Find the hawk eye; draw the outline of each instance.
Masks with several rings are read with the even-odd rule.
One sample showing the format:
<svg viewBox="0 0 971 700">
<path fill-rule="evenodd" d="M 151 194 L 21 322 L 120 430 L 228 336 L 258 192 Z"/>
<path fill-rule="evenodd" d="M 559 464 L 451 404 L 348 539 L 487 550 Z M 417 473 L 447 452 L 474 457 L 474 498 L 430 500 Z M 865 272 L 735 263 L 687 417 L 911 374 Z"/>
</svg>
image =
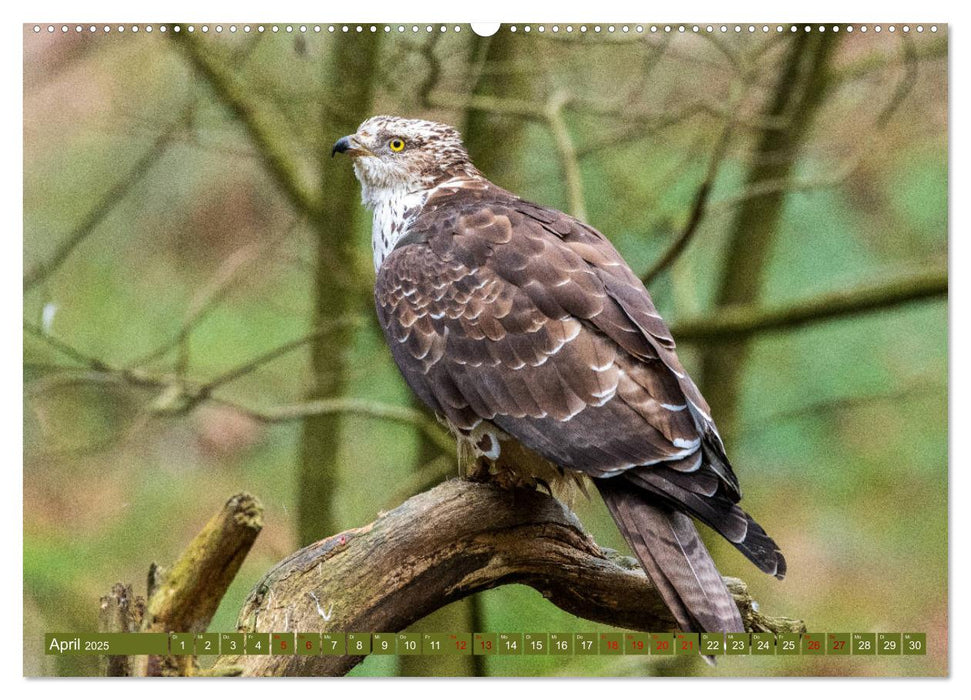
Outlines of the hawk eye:
<svg viewBox="0 0 971 700">
<path fill-rule="evenodd" d="M 396 152 L 401 152 L 405 147 L 405 141 L 400 138 L 392 138 L 389 142 L 389 147 L 391 151 Z"/>
</svg>

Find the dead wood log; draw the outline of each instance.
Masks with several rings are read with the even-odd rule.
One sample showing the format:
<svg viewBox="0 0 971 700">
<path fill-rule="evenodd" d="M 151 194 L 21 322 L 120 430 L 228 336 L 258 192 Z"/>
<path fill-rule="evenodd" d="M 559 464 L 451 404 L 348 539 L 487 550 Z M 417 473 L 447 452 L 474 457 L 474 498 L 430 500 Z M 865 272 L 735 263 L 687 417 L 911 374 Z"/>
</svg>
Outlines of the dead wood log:
<svg viewBox="0 0 971 700">
<path fill-rule="evenodd" d="M 502 489 L 494 485 L 454 479 L 416 496 L 362 528 L 345 531 L 301 549 L 273 568 L 254 588 L 240 612 L 238 630 L 248 632 L 396 632 L 449 603 L 476 592 L 511 583 L 528 584 L 560 608 L 591 621 L 640 631 L 670 630 L 675 623 L 655 589 L 633 559 L 604 551 L 584 530 L 574 514 L 556 500 L 538 491 Z M 252 676 L 307 675 L 344 675 L 362 660 L 361 656 L 268 656 L 221 656 L 214 671 Z M 762 614 L 742 580 L 725 578 L 749 630 L 778 632 L 805 631 L 802 621 Z"/>
</svg>

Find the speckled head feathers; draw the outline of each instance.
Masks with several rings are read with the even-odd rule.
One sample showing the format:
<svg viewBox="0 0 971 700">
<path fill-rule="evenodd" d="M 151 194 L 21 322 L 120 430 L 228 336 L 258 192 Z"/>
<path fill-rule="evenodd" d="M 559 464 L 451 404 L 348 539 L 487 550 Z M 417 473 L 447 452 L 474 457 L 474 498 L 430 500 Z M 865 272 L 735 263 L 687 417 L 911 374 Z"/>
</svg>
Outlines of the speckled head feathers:
<svg viewBox="0 0 971 700">
<path fill-rule="evenodd" d="M 424 120 L 382 115 L 372 117 L 363 122 L 355 133 L 339 140 L 334 150 L 353 156 L 356 175 L 364 187 L 367 201 L 367 190 L 404 189 L 413 190 L 428 189 L 444 181 L 457 177 L 476 177 L 480 176 L 470 161 L 458 131 L 450 125 Z"/>
</svg>

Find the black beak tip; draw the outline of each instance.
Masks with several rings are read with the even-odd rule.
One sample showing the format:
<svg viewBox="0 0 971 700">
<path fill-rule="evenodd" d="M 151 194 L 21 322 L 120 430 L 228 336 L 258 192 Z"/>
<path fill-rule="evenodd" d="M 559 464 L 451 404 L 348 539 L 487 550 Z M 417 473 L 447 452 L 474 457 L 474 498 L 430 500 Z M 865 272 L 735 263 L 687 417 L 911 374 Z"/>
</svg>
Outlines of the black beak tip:
<svg viewBox="0 0 971 700">
<path fill-rule="evenodd" d="M 335 154 L 339 153 L 343 153 L 351 148 L 351 144 L 349 138 L 346 136 L 339 139 L 333 146 L 331 155 L 333 158 Z"/>
</svg>

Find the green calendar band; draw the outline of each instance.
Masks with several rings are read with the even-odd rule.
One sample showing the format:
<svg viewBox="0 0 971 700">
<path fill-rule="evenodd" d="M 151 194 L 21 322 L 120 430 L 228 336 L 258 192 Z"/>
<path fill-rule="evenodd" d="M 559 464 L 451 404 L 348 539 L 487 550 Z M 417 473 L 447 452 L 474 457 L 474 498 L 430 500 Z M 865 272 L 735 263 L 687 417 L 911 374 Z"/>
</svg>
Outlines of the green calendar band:
<svg viewBox="0 0 971 700">
<path fill-rule="evenodd" d="M 669 656 L 673 655 L 830 656 L 914 656 L 927 654 L 927 634 L 918 632 L 844 633 L 684 633 L 596 632 L 580 633 L 541 632 L 423 633 L 384 633 L 380 632 L 314 633 L 277 632 L 270 633 L 46 633 L 44 642 L 46 655 L 141 655 L 208 656 L 242 654 L 250 655 L 355 656 L 380 655 L 419 655 L 582 656 L 586 655 Z"/>
</svg>

